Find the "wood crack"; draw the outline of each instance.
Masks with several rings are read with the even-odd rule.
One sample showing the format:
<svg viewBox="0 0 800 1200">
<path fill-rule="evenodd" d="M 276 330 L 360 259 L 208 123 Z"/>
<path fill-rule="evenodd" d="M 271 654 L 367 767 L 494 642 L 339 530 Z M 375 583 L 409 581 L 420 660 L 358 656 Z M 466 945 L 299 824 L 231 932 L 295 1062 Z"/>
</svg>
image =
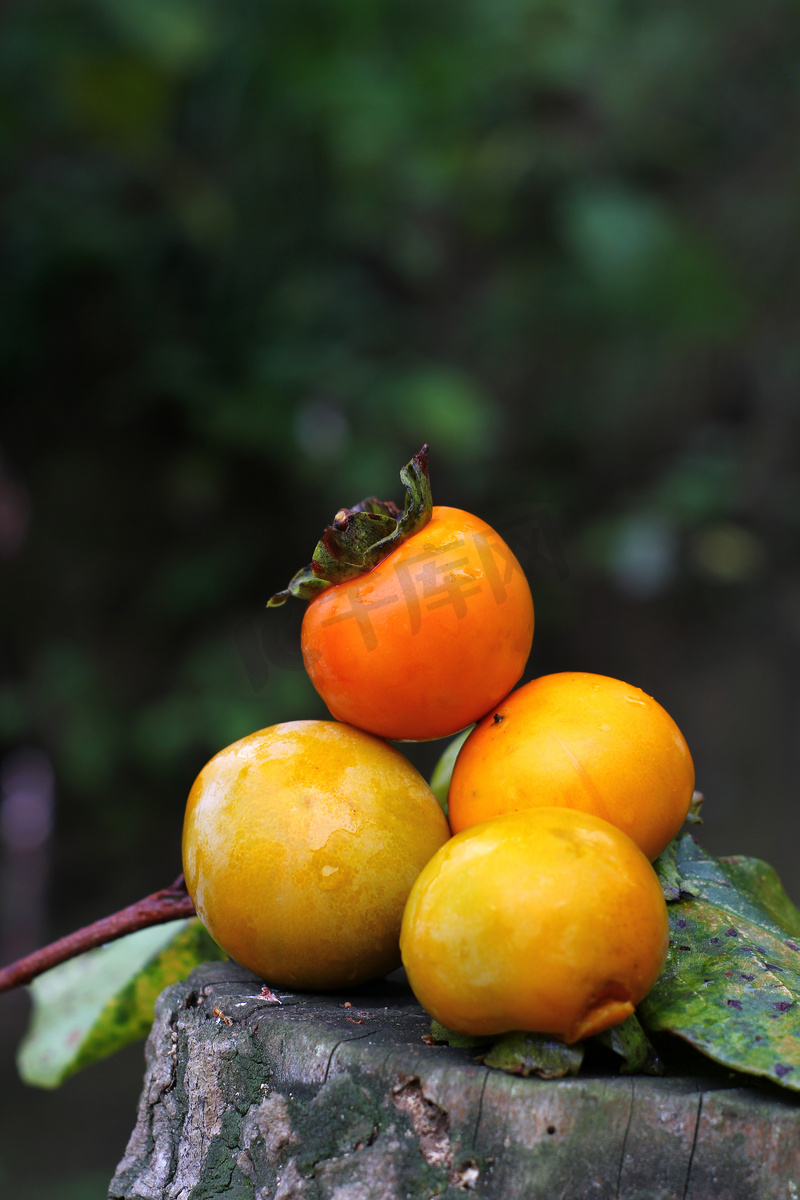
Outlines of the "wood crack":
<svg viewBox="0 0 800 1200">
<path fill-rule="evenodd" d="M 478 1103 L 478 1112 L 472 1139 L 472 1149 L 475 1150 L 477 1143 L 478 1133 L 483 1113 L 484 1096 L 488 1083 L 490 1075 L 490 1068 L 484 1068 L 484 1077 Z"/>
<path fill-rule="evenodd" d="M 356 1035 L 352 1037 L 343 1038 L 336 1042 L 329 1055 L 323 1080 L 323 1083 L 328 1082 L 330 1071 L 334 1056 L 342 1045 L 358 1042 L 367 1038 L 379 1031 L 374 1027 L 369 1030 Z"/>
<path fill-rule="evenodd" d="M 629 1111 L 626 1126 L 623 1137 L 617 1178 L 616 1187 L 616 1198 L 619 1200 L 621 1189 L 624 1168 L 627 1143 L 632 1122 L 635 1104 L 635 1080 L 631 1079 L 631 1093 Z"/>
<path fill-rule="evenodd" d="M 687 1200 L 688 1193 L 695 1154 L 697 1145 L 703 1106 L 704 1097 L 702 1093 L 699 1096 L 696 1119 L 693 1136 L 693 1140 L 690 1153 L 686 1179 L 684 1187 L 682 1200 Z"/>
</svg>

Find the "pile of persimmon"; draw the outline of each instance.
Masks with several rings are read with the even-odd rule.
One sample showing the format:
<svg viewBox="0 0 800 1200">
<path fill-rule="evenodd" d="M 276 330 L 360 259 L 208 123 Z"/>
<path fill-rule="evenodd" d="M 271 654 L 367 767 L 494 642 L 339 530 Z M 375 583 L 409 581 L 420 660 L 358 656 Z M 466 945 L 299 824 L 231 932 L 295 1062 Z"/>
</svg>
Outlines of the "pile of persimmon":
<svg viewBox="0 0 800 1200">
<path fill-rule="evenodd" d="M 292 596 L 308 601 L 300 636 L 305 669 L 336 720 L 292 722 L 257 732 L 221 752 L 201 771 L 188 800 L 183 842 L 186 883 L 200 917 L 225 951 L 273 984 L 301 988 L 341 988 L 379 976 L 403 962 L 420 1002 L 443 1024 L 462 1033 L 542 1032 L 573 1042 L 624 1020 L 654 985 L 667 951 L 667 908 L 652 864 L 686 818 L 695 782 L 691 757 L 679 729 L 658 703 L 636 687 L 599 675 L 569 671 L 535 679 L 514 691 L 530 654 L 535 617 L 530 590 L 519 562 L 503 539 L 484 521 L 458 509 L 432 506 L 426 446 L 400 473 L 407 492 L 404 508 L 372 498 L 337 513 L 306 566 L 269 603 L 276 606 Z M 473 725 L 456 758 L 449 787 L 449 826 L 435 796 L 413 766 L 385 740 L 425 740 L 452 736 Z"/>
</svg>

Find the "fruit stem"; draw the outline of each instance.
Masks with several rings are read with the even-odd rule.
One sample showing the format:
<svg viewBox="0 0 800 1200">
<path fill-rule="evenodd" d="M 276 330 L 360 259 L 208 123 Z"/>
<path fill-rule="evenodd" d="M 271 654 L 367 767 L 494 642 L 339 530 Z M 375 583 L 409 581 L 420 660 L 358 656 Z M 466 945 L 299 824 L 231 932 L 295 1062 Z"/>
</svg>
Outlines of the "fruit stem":
<svg viewBox="0 0 800 1200">
<path fill-rule="evenodd" d="M 170 921 L 195 915 L 195 908 L 187 892 L 183 873 L 170 886 L 155 892 L 119 911 L 78 930 L 23 958 L 0 969 L 0 993 L 28 983 L 42 973 L 78 955 L 138 930 Z"/>
</svg>

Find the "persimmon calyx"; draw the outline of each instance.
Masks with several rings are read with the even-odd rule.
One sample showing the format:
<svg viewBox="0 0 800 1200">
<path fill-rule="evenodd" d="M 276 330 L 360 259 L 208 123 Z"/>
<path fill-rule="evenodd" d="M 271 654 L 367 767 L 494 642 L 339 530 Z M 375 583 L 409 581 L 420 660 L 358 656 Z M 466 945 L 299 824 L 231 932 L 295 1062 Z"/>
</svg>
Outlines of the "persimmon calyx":
<svg viewBox="0 0 800 1200">
<path fill-rule="evenodd" d="M 688 812 L 685 819 L 686 824 L 703 824 L 703 819 L 701 813 L 705 799 L 704 794 L 696 790 L 693 793 Z"/>
<path fill-rule="evenodd" d="M 399 473 L 406 490 L 404 511 L 391 501 L 382 501 L 370 496 L 353 507 L 340 509 L 333 521 L 325 530 L 314 551 L 311 563 L 297 572 L 285 589 L 272 596 L 267 607 L 281 606 L 289 596 L 310 600 L 327 588 L 369 571 L 406 540 L 425 526 L 432 517 L 432 501 L 428 465 L 428 447 L 426 443 Z"/>
</svg>

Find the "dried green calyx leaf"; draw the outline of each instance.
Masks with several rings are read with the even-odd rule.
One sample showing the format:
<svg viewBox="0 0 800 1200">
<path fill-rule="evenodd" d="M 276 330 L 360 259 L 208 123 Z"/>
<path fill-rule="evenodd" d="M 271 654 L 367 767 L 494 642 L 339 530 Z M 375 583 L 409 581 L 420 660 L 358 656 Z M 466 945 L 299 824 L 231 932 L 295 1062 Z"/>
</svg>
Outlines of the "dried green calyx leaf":
<svg viewBox="0 0 800 1200">
<path fill-rule="evenodd" d="M 268 607 L 281 606 L 289 596 L 310 600 L 327 588 L 371 570 L 403 542 L 423 528 L 432 516 L 432 502 L 428 466 L 428 445 L 424 446 L 401 471 L 400 476 L 407 493 L 403 512 L 392 501 L 381 501 L 371 496 L 352 508 L 339 510 L 332 524 L 325 529 L 309 564 L 294 575 L 286 588 L 273 596 L 268 602 Z"/>
<path fill-rule="evenodd" d="M 664 1067 L 656 1051 L 650 1042 L 636 1016 L 632 1014 L 623 1022 L 597 1035 L 597 1040 L 623 1059 L 620 1068 L 622 1074 L 664 1075 Z"/>
<path fill-rule="evenodd" d="M 449 1029 L 434 1019 L 431 1022 L 429 1039 L 432 1044 L 444 1044 L 459 1048 L 469 1049 L 483 1047 L 490 1043 L 494 1040 L 493 1036 L 478 1036 L 461 1034 Z"/>
<path fill-rule="evenodd" d="M 487 1053 L 478 1059 L 484 1065 L 497 1068 L 509 1073 L 525 1076 L 536 1075 L 544 1079 L 554 1079 L 578 1074 L 584 1055 L 583 1043 L 568 1045 L 551 1035 L 522 1032 L 512 1032 L 499 1038 Z"/>
<path fill-rule="evenodd" d="M 691 800 L 689 810 L 685 819 L 686 824 L 703 824 L 703 819 L 701 813 L 705 799 L 704 794 L 698 791 L 694 791 Z"/>
<path fill-rule="evenodd" d="M 430 1034 L 425 1040 L 432 1044 L 444 1044 L 473 1051 L 477 1062 L 513 1074 L 528 1076 L 534 1074 L 544 1079 L 555 1079 L 570 1075 L 577 1075 L 584 1057 L 583 1043 L 568 1045 L 551 1035 L 517 1031 L 505 1034 L 476 1036 L 459 1034 L 432 1020 Z"/>
</svg>

